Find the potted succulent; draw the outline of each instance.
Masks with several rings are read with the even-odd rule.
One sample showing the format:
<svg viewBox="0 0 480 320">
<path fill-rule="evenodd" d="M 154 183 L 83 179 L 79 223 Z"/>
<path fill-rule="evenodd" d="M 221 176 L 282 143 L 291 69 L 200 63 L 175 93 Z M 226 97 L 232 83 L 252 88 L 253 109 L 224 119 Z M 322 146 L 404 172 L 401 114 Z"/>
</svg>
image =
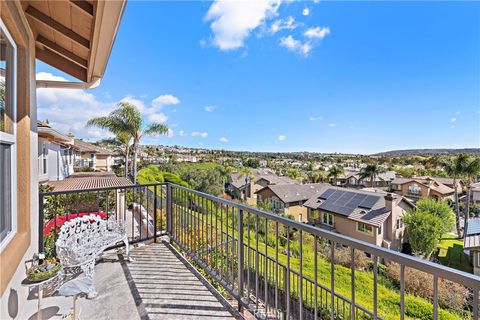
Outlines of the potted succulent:
<svg viewBox="0 0 480 320">
<path fill-rule="evenodd" d="M 43 254 L 34 255 L 33 259 L 25 262 L 26 271 L 27 279 L 32 282 L 40 282 L 45 281 L 53 277 L 60 271 L 61 267 L 56 258 L 52 258 L 44 259 L 45 258 Z"/>
</svg>

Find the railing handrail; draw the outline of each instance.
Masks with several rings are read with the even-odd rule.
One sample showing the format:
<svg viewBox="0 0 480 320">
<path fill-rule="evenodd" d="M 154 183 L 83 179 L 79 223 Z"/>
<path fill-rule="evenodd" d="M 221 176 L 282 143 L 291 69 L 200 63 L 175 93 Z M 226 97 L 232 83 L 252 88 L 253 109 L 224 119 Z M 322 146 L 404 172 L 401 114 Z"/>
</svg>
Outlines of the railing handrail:
<svg viewBox="0 0 480 320">
<path fill-rule="evenodd" d="M 444 279 L 453 281 L 466 286 L 474 290 L 480 290 L 480 277 L 472 274 L 428 261 L 378 246 L 356 239 L 345 236 L 344 235 L 299 222 L 251 207 L 247 205 L 228 200 L 175 184 L 167 183 L 177 188 L 193 193 L 211 200 L 216 201 L 257 214 L 263 217 L 295 228 L 326 239 L 360 250 L 381 258 L 434 275 Z"/>
<path fill-rule="evenodd" d="M 158 182 L 160 183 L 138 184 L 124 185 L 109 187 L 91 188 L 85 189 L 65 190 L 61 191 L 57 191 L 39 192 L 39 196 L 42 197 L 61 194 L 66 194 L 82 192 L 87 192 L 106 191 L 110 190 L 127 189 L 143 187 L 160 186 L 170 184 L 167 182 Z"/>
</svg>

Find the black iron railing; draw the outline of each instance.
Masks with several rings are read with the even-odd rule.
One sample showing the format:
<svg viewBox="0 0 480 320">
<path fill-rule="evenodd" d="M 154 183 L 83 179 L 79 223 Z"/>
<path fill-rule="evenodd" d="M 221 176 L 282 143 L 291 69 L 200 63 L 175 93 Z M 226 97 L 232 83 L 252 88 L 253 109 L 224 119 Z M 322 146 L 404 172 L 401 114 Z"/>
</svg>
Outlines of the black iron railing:
<svg viewBox="0 0 480 320">
<path fill-rule="evenodd" d="M 60 225 L 66 220 L 88 213 L 98 214 L 106 218 L 113 215 L 125 224 L 131 242 L 155 242 L 162 236 L 167 236 L 213 284 L 227 292 L 238 301 L 239 308 L 245 308 L 258 318 L 299 319 L 399 319 L 420 317 L 435 319 L 478 318 L 479 277 L 389 250 L 332 232 L 269 213 L 241 204 L 168 183 L 162 183 L 109 188 L 40 193 L 40 214 L 39 247 L 54 256 L 54 243 Z M 416 291 L 412 284 L 415 280 L 412 271 L 429 275 L 429 283 L 423 284 L 425 293 Z M 464 300 L 453 306 L 459 286 L 464 289 L 461 293 Z"/>
</svg>

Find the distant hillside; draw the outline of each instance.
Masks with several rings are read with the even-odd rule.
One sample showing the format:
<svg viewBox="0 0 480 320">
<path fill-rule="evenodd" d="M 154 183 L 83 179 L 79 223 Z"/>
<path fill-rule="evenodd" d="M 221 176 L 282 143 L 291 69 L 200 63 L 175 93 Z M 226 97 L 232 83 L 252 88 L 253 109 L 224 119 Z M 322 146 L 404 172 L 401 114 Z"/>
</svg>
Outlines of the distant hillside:
<svg viewBox="0 0 480 320">
<path fill-rule="evenodd" d="M 445 155 L 454 155 L 462 153 L 467 153 L 476 156 L 480 156 L 480 148 L 465 148 L 461 149 L 420 149 L 400 150 L 396 150 L 378 153 L 372 155 L 377 156 L 402 156 L 406 155 L 415 156 L 422 156 Z"/>
</svg>

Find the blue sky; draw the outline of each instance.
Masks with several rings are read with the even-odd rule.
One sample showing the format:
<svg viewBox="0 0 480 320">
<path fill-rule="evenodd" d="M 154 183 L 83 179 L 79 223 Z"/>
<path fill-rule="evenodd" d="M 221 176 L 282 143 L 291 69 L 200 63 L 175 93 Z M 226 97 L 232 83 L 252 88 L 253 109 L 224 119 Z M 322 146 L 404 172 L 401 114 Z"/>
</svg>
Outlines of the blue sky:
<svg viewBox="0 0 480 320">
<path fill-rule="evenodd" d="M 83 124 L 90 117 L 108 113 L 120 99 L 136 103 L 142 111 L 146 122 L 152 120 L 164 122 L 172 129 L 170 136 L 145 139 L 147 143 L 257 151 L 302 151 L 368 153 L 394 149 L 480 146 L 480 2 L 353 2 L 325 1 L 315 2 L 264 0 L 246 3 L 165 1 L 128 3 L 110 60 L 101 86 L 95 90 L 69 92 L 47 89 L 38 89 L 39 119 L 47 118 L 56 128 L 90 140 L 99 139 L 104 133 L 93 128 L 85 129 Z M 43 77 L 66 76 L 39 62 L 38 71 Z M 71 116 L 58 111 L 72 109 Z"/>
</svg>

